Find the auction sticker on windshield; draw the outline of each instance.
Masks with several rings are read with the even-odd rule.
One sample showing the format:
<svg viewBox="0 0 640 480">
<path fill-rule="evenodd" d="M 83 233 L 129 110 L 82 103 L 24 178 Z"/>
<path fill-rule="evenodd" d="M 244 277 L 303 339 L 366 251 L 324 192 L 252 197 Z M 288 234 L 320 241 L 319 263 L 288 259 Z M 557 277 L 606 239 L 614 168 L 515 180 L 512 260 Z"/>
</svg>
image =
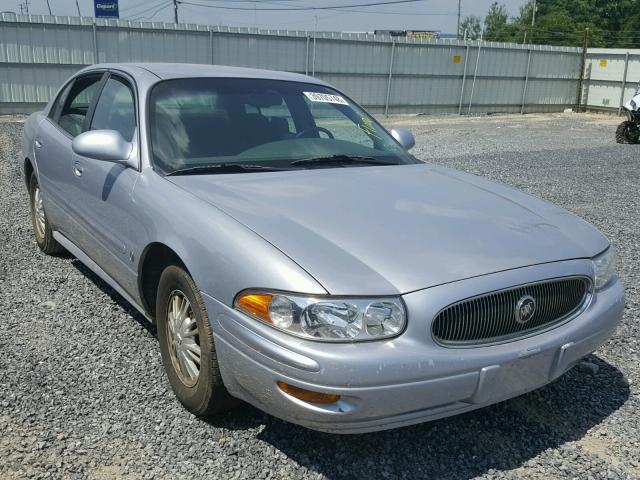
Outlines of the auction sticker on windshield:
<svg viewBox="0 0 640 480">
<path fill-rule="evenodd" d="M 342 96 L 338 95 L 321 93 L 317 92 L 303 92 L 306 97 L 313 102 L 330 103 L 348 105 L 348 103 Z"/>
</svg>

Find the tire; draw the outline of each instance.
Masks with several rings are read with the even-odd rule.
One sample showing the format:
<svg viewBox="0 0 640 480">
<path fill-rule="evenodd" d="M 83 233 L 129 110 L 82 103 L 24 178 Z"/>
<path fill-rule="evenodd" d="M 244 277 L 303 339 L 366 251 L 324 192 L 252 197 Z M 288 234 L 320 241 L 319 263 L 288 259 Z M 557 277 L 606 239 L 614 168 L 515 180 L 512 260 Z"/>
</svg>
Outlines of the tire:
<svg viewBox="0 0 640 480">
<path fill-rule="evenodd" d="M 38 181 L 35 172 L 31 174 L 29 182 L 29 192 L 31 216 L 32 224 L 37 245 L 46 254 L 51 255 L 60 254 L 66 250 L 53 238 L 53 232 L 45 213 L 44 206 L 42 202 L 42 197 Z"/>
<path fill-rule="evenodd" d="M 198 289 L 189 274 L 179 266 L 171 265 L 166 268 L 161 275 L 156 298 L 156 319 L 158 336 L 163 364 L 170 384 L 177 398 L 188 411 L 199 417 L 207 417 L 227 411 L 240 402 L 229 394 L 223 383 L 215 349 L 213 335 L 207 314 Z M 200 350 L 198 375 L 193 379 L 193 367 L 198 365 L 195 344 Z M 184 360 L 185 356 L 191 360 L 191 366 Z M 176 310 L 185 310 L 176 315 Z M 179 325 L 190 325 L 181 329 Z M 188 303 L 181 303 L 185 298 Z"/>
<path fill-rule="evenodd" d="M 617 127 L 616 134 L 616 142 L 620 144 L 637 144 L 640 139 L 640 131 L 635 123 L 627 120 L 623 122 Z"/>
</svg>

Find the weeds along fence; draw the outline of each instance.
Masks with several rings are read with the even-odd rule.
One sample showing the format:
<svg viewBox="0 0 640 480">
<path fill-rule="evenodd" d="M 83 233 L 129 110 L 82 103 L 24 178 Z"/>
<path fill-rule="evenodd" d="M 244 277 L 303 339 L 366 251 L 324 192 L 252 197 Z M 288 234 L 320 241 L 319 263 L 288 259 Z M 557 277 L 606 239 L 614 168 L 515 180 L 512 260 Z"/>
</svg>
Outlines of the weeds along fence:
<svg viewBox="0 0 640 480">
<path fill-rule="evenodd" d="M 197 25 L 121 21 L 74 17 L 4 14 L 0 15 L 0 113 L 27 113 L 43 107 L 67 77 L 84 66 L 104 62 L 180 62 L 244 66 L 298 72 L 318 77 L 334 85 L 375 113 L 440 113 L 555 112 L 573 106 L 576 101 L 582 56 L 581 49 L 471 41 L 413 39 L 357 34 L 216 27 Z"/>
</svg>

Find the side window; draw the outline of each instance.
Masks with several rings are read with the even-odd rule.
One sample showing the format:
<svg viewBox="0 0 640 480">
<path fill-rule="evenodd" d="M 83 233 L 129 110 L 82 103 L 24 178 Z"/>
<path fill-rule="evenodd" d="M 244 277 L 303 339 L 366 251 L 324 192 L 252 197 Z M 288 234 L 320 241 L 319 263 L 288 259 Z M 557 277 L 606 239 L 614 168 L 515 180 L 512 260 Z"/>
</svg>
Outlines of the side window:
<svg viewBox="0 0 640 480">
<path fill-rule="evenodd" d="M 54 102 L 49 112 L 48 117 L 55 122 L 57 122 L 60 116 L 65 101 L 74 82 L 69 82 L 66 86 L 60 93 Z"/>
<path fill-rule="evenodd" d="M 305 99 L 315 120 L 316 126 L 324 128 L 330 131 L 336 139 L 349 141 L 355 143 L 368 147 L 374 147 L 374 129 L 368 118 L 364 118 L 357 124 L 345 115 L 337 108 L 332 104 L 328 103 L 312 102 L 305 98 Z"/>
<path fill-rule="evenodd" d="M 63 105 L 58 122 L 61 128 L 74 137 L 82 133 L 84 122 L 91 104 L 99 86 L 102 75 L 94 75 L 78 78 L 72 85 Z"/>
<path fill-rule="evenodd" d="M 124 139 L 128 141 L 132 140 L 136 125 L 134 98 L 132 90 L 126 82 L 116 77 L 112 77 L 107 80 L 98 100 L 91 123 L 91 130 L 103 129 L 114 130 L 120 132 Z"/>
</svg>

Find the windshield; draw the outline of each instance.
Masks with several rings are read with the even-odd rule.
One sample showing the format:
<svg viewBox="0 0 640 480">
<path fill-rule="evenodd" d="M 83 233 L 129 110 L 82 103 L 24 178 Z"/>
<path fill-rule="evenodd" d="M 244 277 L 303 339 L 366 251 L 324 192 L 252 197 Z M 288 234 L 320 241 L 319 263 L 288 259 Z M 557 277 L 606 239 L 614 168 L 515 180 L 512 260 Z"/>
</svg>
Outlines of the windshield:
<svg viewBox="0 0 640 480">
<path fill-rule="evenodd" d="M 363 166 L 379 164 L 403 164 L 416 162 L 376 121 L 358 106 L 334 90 L 318 85 L 295 82 L 257 79 L 218 78 L 165 80 L 154 87 L 150 99 L 150 128 L 154 166 L 166 174 L 182 172 L 196 173 L 217 173 L 267 171 L 286 169 L 340 166 Z M 232 168 L 240 165 L 247 168 Z"/>
</svg>

